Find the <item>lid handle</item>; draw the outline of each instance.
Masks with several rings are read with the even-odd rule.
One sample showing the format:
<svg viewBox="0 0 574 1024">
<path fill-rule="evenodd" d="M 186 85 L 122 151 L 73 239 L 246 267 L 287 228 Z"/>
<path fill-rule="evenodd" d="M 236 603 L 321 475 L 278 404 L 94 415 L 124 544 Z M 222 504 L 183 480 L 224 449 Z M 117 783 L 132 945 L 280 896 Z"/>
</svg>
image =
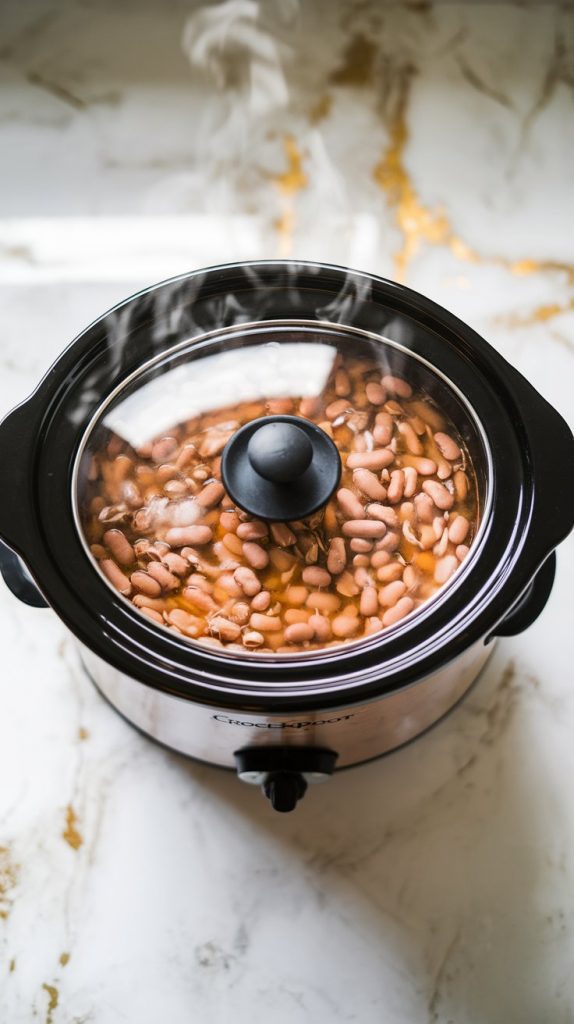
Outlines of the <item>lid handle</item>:
<svg viewBox="0 0 574 1024">
<path fill-rule="evenodd" d="M 222 454 L 221 475 L 226 491 L 237 506 L 258 518 L 272 521 L 287 522 L 306 518 L 325 505 L 338 485 L 341 474 L 341 462 L 338 450 L 332 439 L 314 423 L 298 416 L 278 416 L 261 417 L 241 427 L 229 440 Z"/>
<path fill-rule="evenodd" d="M 253 469 L 267 480 L 276 483 L 290 483 L 296 481 L 308 468 L 313 458 L 313 446 L 307 434 L 298 426 L 292 423 L 276 421 L 263 424 L 251 435 L 247 447 L 248 458 Z"/>
</svg>

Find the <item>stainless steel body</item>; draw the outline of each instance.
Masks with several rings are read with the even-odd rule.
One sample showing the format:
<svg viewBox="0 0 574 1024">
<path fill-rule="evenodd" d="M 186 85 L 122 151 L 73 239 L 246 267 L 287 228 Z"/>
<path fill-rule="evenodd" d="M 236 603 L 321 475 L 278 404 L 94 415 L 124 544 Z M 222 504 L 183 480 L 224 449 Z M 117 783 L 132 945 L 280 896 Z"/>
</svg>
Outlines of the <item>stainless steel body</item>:
<svg viewBox="0 0 574 1024">
<path fill-rule="evenodd" d="M 457 659 L 406 687 L 367 703 L 296 715 L 256 715 L 202 705 L 152 688 L 118 671 L 80 644 L 83 664 L 98 689 L 122 715 L 150 737 L 183 754 L 226 768 L 236 768 L 234 754 L 239 748 L 276 745 L 331 749 L 338 754 L 337 767 L 351 766 L 387 753 L 417 736 L 444 716 L 468 690 L 494 649 L 495 643 L 481 640 L 470 647 Z"/>
</svg>

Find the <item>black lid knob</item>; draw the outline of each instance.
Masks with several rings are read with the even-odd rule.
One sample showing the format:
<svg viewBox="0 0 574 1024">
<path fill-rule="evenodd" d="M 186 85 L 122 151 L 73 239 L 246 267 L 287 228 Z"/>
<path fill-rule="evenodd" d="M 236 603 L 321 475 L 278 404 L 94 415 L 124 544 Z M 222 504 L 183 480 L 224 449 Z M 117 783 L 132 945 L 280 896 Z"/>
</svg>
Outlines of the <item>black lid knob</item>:
<svg viewBox="0 0 574 1024">
<path fill-rule="evenodd" d="M 252 467 L 267 480 L 278 483 L 295 482 L 308 468 L 313 458 L 313 446 L 307 434 L 298 425 L 283 421 L 270 421 L 252 433 L 247 446 L 247 454 Z"/>
<path fill-rule="evenodd" d="M 315 424 L 302 418 L 291 416 L 273 416 L 257 419 L 240 428 L 228 442 L 222 454 L 221 469 L 222 480 L 230 497 L 241 508 L 259 518 L 275 521 L 291 521 L 305 518 L 326 504 L 338 484 L 341 473 L 341 463 L 338 449 L 330 437 Z"/>
<path fill-rule="evenodd" d="M 277 771 L 269 774 L 263 785 L 264 792 L 270 801 L 274 810 L 284 813 L 292 811 L 295 807 L 298 801 L 304 794 L 307 788 L 307 784 L 303 776 L 299 772 Z"/>
</svg>

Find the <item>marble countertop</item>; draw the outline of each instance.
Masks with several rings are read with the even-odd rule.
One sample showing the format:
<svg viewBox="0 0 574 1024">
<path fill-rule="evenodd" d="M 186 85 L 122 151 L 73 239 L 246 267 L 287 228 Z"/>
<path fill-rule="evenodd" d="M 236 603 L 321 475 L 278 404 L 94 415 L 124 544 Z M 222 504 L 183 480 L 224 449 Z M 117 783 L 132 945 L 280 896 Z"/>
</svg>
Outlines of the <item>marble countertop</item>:
<svg viewBox="0 0 574 1024">
<path fill-rule="evenodd" d="M 522 636 L 501 642 L 472 693 L 444 722 L 411 746 L 312 790 L 292 816 L 275 816 L 257 791 L 214 769 L 196 764 L 147 742 L 104 703 L 79 669 L 72 643 L 54 613 L 26 608 L 0 586 L 0 779 L 0 1019 L 7 1024 L 185 1024 L 358 1022 L 369 1024 L 568 1024 L 574 1022 L 574 718 L 573 539 L 560 547 L 555 590 L 541 618 Z M 189 269 L 228 260 L 285 256 L 327 260 L 399 278 L 459 314 L 511 360 L 573 424 L 574 420 L 574 247 L 572 237 L 574 11 L 570 5 L 397 4 L 235 0 L 205 6 L 187 1 L 80 2 L 6 4 L 0 15 L 0 310 L 0 412 L 25 397 L 63 346 L 99 313 L 140 286 Z"/>
</svg>

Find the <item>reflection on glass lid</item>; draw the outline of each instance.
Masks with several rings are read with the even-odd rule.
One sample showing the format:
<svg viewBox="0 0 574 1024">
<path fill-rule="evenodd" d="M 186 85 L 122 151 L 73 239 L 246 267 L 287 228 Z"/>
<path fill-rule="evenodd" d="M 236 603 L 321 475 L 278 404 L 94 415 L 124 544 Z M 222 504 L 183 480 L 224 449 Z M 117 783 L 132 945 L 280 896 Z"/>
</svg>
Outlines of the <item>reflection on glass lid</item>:
<svg viewBox="0 0 574 1024">
<path fill-rule="evenodd" d="M 480 501 L 468 447 L 470 417 L 431 369 L 407 353 L 354 332 L 288 327 L 222 335 L 206 346 L 181 346 L 134 377 L 110 401 L 90 431 L 82 456 L 77 495 L 82 529 L 90 551 L 109 584 L 153 624 L 177 634 L 183 640 L 237 656 L 303 654 L 371 638 L 412 615 L 454 577 L 466 559 L 478 529 Z M 256 420 L 274 421 L 274 416 L 311 429 L 337 448 L 341 475 L 337 490 L 321 508 L 302 519 L 264 518 L 245 512 L 239 494 L 233 501 L 222 483 L 221 457 L 237 432 Z M 290 484 L 278 471 L 276 484 L 287 508 Z"/>
</svg>

